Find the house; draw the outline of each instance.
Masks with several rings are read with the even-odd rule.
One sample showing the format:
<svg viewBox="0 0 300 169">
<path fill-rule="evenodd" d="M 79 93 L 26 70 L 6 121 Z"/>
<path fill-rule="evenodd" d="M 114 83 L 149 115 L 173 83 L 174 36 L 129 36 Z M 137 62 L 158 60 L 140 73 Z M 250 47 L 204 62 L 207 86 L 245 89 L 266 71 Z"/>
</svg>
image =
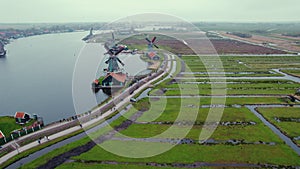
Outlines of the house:
<svg viewBox="0 0 300 169">
<path fill-rule="evenodd" d="M 30 115 L 25 112 L 16 112 L 14 117 L 16 121 L 16 123 L 22 124 L 27 123 L 30 119 Z"/>
<path fill-rule="evenodd" d="M 123 73 L 119 73 L 112 72 L 108 73 L 102 82 L 102 86 L 124 86 L 125 83 L 127 78 L 127 75 Z"/>
<path fill-rule="evenodd" d="M 159 60 L 160 59 L 158 55 L 157 56 L 156 52 L 155 52 L 151 51 L 153 52 L 148 52 L 147 55 L 151 60 Z"/>
<path fill-rule="evenodd" d="M 0 139 L 5 138 L 5 136 L 0 129 Z"/>
</svg>

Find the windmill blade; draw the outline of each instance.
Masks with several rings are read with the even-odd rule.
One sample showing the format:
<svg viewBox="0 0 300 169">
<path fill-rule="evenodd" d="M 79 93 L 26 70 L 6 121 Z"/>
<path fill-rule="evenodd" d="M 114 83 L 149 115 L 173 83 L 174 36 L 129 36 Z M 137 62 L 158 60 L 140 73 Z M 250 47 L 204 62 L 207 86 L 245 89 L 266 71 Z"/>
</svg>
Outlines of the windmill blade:
<svg viewBox="0 0 300 169">
<path fill-rule="evenodd" d="M 107 51 L 111 50 L 110 49 L 108 43 L 104 43 L 106 44 L 104 46 Z"/>
<path fill-rule="evenodd" d="M 107 62 L 109 62 L 111 58 L 110 58 L 104 62 L 107 64 L 109 63 Z"/>
<path fill-rule="evenodd" d="M 156 37 L 153 37 L 152 41 L 150 42 L 154 43 L 156 39 Z"/>
<path fill-rule="evenodd" d="M 121 48 L 114 54 L 115 56 L 122 52 L 124 49 L 123 47 L 119 47 Z"/>
<path fill-rule="evenodd" d="M 152 42 L 146 37 L 145 39 L 150 43 Z"/>
<path fill-rule="evenodd" d="M 153 44 L 158 50 L 159 48 L 157 45 Z"/>
<path fill-rule="evenodd" d="M 118 58 L 117 57 L 118 62 L 123 66 L 126 65 Z"/>
<path fill-rule="evenodd" d="M 113 49 L 109 49 L 105 54 L 110 54 L 108 55 L 113 56 L 114 52 L 113 54 Z"/>
</svg>

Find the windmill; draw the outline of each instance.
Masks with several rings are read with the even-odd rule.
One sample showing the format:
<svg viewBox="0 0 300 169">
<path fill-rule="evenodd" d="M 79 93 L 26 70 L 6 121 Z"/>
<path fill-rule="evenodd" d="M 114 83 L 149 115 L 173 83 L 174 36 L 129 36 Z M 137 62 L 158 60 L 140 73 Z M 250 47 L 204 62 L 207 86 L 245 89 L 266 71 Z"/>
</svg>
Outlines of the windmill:
<svg viewBox="0 0 300 169">
<path fill-rule="evenodd" d="M 111 56 L 104 62 L 107 64 L 108 64 L 107 72 L 119 72 L 120 70 L 120 66 L 119 68 L 118 61 L 123 67 L 124 65 L 124 63 L 116 56 L 119 54 L 126 48 L 123 47 L 119 47 L 116 49 L 110 49 L 106 52 Z"/>
<path fill-rule="evenodd" d="M 92 27 L 90 30 L 90 33 L 81 40 L 86 41 L 87 41 L 91 39 L 93 36 L 94 38 L 93 29 Z"/>
<path fill-rule="evenodd" d="M 126 73 L 120 68 L 119 64 L 123 66 L 125 65 L 118 57 L 119 54 L 123 52 L 124 53 L 133 53 L 130 51 L 125 51 L 128 50 L 128 49 L 126 45 L 117 44 L 115 41 L 115 37 L 113 32 L 112 35 L 112 39 L 111 39 L 103 45 L 107 51 L 107 52 L 103 54 L 108 55 L 109 55 L 109 57 L 105 62 L 108 66 L 104 70 L 105 74 L 94 80 L 92 84 L 92 88 L 95 93 L 102 89 L 102 91 L 108 95 L 110 95 L 116 91 L 124 87 L 127 82 L 128 78 Z M 136 52 L 135 49 L 134 52 Z"/>
<path fill-rule="evenodd" d="M 124 87 L 125 84 L 127 80 L 127 74 L 123 73 L 120 68 L 119 65 L 120 64 L 124 67 L 124 63 L 118 58 L 118 56 L 125 48 L 122 46 L 117 46 L 117 48 L 110 48 L 106 47 L 107 51 L 106 54 L 110 55 L 109 56 L 109 58 L 104 62 L 109 65 L 108 66 L 104 71 L 105 71 L 105 75 L 95 80 L 92 84 L 92 88 L 95 93 L 102 89 L 105 94 L 110 95 L 116 91 Z"/>
<path fill-rule="evenodd" d="M 160 48 L 155 44 L 154 43 L 156 39 L 156 37 L 153 37 L 151 41 L 150 41 L 148 37 L 145 38 L 148 43 L 148 49 L 149 51 L 153 51 L 153 46 L 157 48 L 158 49 Z"/>
<path fill-rule="evenodd" d="M 155 44 L 156 37 L 153 37 L 151 41 L 147 36 L 145 39 L 148 43 L 148 50 L 147 55 L 150 59 L 155 60 L 159 60 L 159 56 L 157 54 L 153 49 L 153 46 L 158 49 L 160 48 Z"/>
<path fill-rule="evenodd" d="M 112 40 L 111 38 L 110 42 L 106 42 L 104 46 L 108 52 L 104 54 L 110 54 L 110 52 L 118 52 L 119 50 L 119 49 L 123 48 L 123 50 L 121 52 L 125 50 L 126 52 L 128 49 L 129 48 L 125 45 L 123 45 L 116 43 L 115 37 L 113 31 L 112 34 Z"/>
</svg>

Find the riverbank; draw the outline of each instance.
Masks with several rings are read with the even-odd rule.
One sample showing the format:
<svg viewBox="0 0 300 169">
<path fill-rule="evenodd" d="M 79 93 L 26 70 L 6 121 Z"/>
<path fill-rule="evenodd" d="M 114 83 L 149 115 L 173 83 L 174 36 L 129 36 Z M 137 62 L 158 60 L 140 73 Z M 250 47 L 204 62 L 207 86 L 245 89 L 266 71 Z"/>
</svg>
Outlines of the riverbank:
<svg viewBox="0 0 300 169">
<path fill-rule="evenodd" d="M 130 98 L 134 96 L 136 92 L 137 93 L 141 91 L 154 81 L 158 79 L 164 75 L 164 72 L 168 72 L 169 67 L 168 69 L 165 65 L 164 69 L 167 71 L 160 71 L 149 76 L 142 80 L 146 83 L 142 83 L 136 84 L 128 88 L 120 95 L 115 97 L 110 101 L 107 104 L 103 105 L 87 114 L 87 115 L 78 118 L 79 121 L 83 128 L 85 128 L 91 125 L 108 116 L 113 113 L 115 109 L 119 110 L 125 104 L 130 102 Z M 78 130 L 78 125 L 73 127 L 58 133 L 54 135 L 48 136 L 50 140 L 51 139 L 60 137 L 64 135 L 69 134 L 77 130 Z M 21 150 L 16 150 L 4 156 L 0 159 L 1 164 L 8 159 L 9 159 L 18 153 Z M 22 149 L 22 151 L 24 151 L 35 146 L 36 146 L 37 142 L 32 142 L 31 145 L 26 148 Z M 43 132 L 45 132 L 46 128 L 44 128 Z M 132 89 L 134 89 L 134 92 L 131 92 Z M 57 129 L 60 126 L 56 126 Z M 111 108 L 114 107 L 114 109 Z"/>
</svg>

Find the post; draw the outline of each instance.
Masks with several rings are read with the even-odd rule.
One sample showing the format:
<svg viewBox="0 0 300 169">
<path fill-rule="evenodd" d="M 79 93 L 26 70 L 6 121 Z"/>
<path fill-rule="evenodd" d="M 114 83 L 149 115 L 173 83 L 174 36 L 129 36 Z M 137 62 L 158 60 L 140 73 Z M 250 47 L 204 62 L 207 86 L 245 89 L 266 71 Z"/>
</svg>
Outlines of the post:
<svg viewBox="0 0 300 169">
<path fill-rule="evenodd" d="M 20 132 L 19 130 L 18 133 L 19 137 L 21 137 Z"/>
<path fill-rule="evenodd" d="M 14 139 L 13 134 L 11 134 L 12 141 Z"/>
<path fill-rule="evenodd" d="M 32 127 L 32 131 L 34 132 L 34 127 Z"/>
<path fill-rule="evenodd" d="M 6 137 L 4 137 L 5 144 L 7 142 Z"/>
<path fill-rule="evenodd" d="M 41 130 L 41 127 L 39 123 L 39 130 Z"/>
<path fill-rule="evenodd" d="M 28 133 L 27 132 L 27 128 L 25 126 L 25 130 L 26 136 Z"/>
<path fill-rule="evenodd" d="M 19 155 L 19 151 L 18 146 L 19 146 L 16 142 L 16 140 L 14 140 L 14 141 L 16 148 L 16 149 Z"/>
</svg>

